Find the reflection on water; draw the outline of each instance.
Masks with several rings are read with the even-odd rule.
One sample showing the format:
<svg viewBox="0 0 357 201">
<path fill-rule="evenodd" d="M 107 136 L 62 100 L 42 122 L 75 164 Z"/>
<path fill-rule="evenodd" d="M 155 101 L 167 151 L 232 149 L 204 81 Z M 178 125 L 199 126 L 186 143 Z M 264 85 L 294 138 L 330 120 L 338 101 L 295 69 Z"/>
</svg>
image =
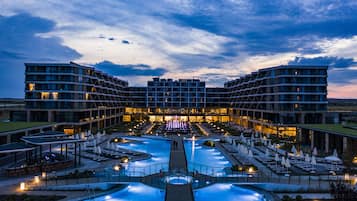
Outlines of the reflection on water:
<svg viewBox="0 0 357 201">
<path fill-rule="evenodd" d="M 220 200 L 218 201 L 264 201 L 263 195 L 257 193 L 257 192 L 247 189 L 241 188 L 235 185 L 231 184 L 213 184 L 213 185 L 203 188 L 194 191 L 195 201 Z"/>
<path fill-rule="evenodd" d="M 165 196 L 165 192 L 162 190 L 145 185 L 141 183 L 130 183 L 128 186 L 121 190 L 111 194 L 95 198 L 90 200 L 99 201 L 163 201 Z"/>
<path fill-rule="evenodd" d="M 143 152 L 151 154 L 152 157 L 150 159 L 138 161 L 130 162 L 124 165 L 127 174 L 133 176 L 141 176 L 159 172 L 160 170 L 167 171 L 168 167 L 170 152 L 170 141 L 158 139 L 143 138 L 137 137 L 124 137 L 127 139 L 135 140 L 131 143 L 121 144 L 117 145 L 118 147 L 131 150 Z"/>
<path fill-rule="evenodd" d="M 191 140 L 186 140 L 184 143 L 185 147 L 186 155 L 188 163 L 188 167 L 190 171 L 196 170 L 197 171 L 204 174 L 213 174 L 217 176 L 222 176 L 225 174 L 224 169 L 231 166 L 230 162 L 215 148 L 209 148 L 203 145 L 204 140 L 195 140 L 194 142 Z"/>
</svg>

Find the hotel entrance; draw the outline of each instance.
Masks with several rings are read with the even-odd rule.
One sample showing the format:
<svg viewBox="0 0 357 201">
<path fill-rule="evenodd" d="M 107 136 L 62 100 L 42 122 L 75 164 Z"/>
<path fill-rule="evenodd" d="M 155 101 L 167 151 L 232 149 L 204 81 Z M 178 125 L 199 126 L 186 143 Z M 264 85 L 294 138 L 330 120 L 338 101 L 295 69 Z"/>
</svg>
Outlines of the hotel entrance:
<svg viewBox="0 0 357 201">
<path fill-rule="evenodd" d="M 177 120 L 177 121 L 188 122 L 204 122 L 205 120 L 204 116 L 197 116 L 179 115 L 149 115 L 149 121 L 154 122 L 165 122 Z"/>
</svg>

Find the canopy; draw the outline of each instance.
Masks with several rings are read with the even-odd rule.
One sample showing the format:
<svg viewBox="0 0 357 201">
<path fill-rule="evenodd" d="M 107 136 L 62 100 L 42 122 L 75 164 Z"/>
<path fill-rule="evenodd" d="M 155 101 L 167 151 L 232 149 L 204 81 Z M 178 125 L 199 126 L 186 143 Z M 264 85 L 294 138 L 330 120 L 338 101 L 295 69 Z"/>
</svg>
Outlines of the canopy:
<svg viewBox="0 0 357 201">
<path fill-rule="evenodd" d="M 0 145 L 0 152 L 1 154 L 8 153 L 14 153 L 18 152 L 29 151 L 35 149 L 35 147 L 28 145 L 24 143 L 8 143 L 10 144 L 6 144 Z"/>
</svg>

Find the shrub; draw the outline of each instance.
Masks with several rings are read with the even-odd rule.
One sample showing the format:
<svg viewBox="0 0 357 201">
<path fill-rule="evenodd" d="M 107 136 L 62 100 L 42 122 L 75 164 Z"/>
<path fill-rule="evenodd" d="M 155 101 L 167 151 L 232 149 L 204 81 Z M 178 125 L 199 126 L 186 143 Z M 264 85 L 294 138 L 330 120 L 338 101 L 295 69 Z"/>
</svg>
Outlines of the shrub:
<svg viewBox="0 0 357 201">
<path fill-rule="evenodd" d="M 300 195 L 296 195 L 295 200 L 298 201 L 303 201 L 302 196 Z"/>
<path fill-rule="evenodd" d="M 289 197 L 291 196 L 285 195 L 284 195 L 281 200 L 282 201 L 291 201 L 293 200 Z"/>
</svg>

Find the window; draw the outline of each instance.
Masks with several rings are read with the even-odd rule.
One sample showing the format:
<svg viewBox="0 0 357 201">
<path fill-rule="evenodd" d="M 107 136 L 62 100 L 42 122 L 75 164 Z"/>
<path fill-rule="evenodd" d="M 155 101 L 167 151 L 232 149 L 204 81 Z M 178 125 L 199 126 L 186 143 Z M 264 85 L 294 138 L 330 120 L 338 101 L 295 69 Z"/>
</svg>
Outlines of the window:
<svg viewBox="0 0 357 201">
<path fill-rule="evenodd" d="M 41 99 L 49 99 L 49 92 L 41 92 Z"/>
<path fill-rule="evenodd" d="M 29 86 L 29 91 L 31 91 L 35 90 L 35 84 L 33 83 L 29 83 L 28 88 Z"/>
<path fill-rule="evenodd" d="M 59 99 L 58 98 L 58 92 L 52 92 L 52 98 L 55 100 Z"/>
</svg>

